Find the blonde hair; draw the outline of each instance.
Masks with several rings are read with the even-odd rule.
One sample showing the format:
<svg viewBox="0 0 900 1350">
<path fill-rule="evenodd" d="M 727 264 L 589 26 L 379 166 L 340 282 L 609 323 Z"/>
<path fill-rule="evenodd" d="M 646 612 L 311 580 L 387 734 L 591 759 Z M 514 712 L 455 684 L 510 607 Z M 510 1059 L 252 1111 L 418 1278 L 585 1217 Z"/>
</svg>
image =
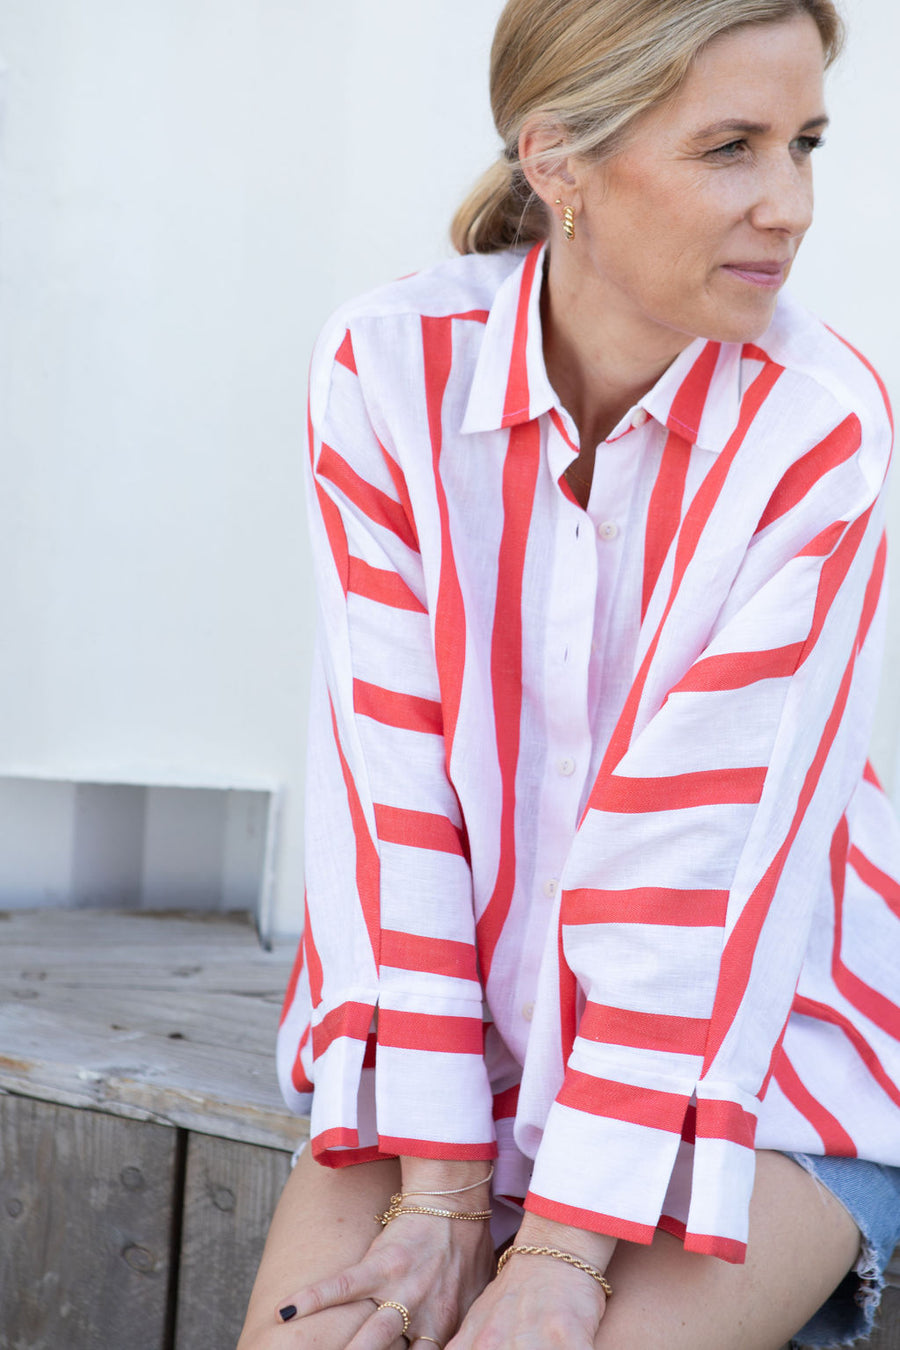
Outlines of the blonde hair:
<svg viewBox="0 0 900 1350">
<path fill-rule="evenodd" d="M 547 238 L 549 225 L 546 209 L 528 184 L 518 154 L 519 135 L 525 122 L 536 115 L 560 127 L 566 139 L 566 153 L 600 159 L 615 152 L 627 128 L 641 114 L 675 94 L 699 52 L 715 38 L 738 27 L 783 21 L 805 12 L 819 27 L 827 66 L 837 58 L 844 41 L 844 24 L 832 0 L 509 0 L 499 20 L 492 48 L 490 88 L 494 122 L 505 146 L 502 156 L 481 178 L 454 218 L 450 236 L 458 253 L 491 252 Z"/>
</svg>

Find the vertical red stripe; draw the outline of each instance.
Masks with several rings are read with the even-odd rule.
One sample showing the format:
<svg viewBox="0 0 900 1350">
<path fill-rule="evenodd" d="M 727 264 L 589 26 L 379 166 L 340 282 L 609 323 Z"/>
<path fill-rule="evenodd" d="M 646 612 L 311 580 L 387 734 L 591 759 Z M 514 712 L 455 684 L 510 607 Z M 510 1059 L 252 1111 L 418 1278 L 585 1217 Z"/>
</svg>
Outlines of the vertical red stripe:
<svg viewBox="0 0 900 1350">
<path fill-rule="evenodd" d="M 516 799 L 516 776 L 519 756 L 523 666 L 522 641 L 523 636 L 522 601 L 524 568 L 541 451 L 541 425 L 536 420 L 511 429 L 503 476 L 504 523 L 499 552 L 497 585 L 492 636 L 491 672 L 494 720 L 502 788 L 499 864 L 494 890 L 477 926 L 478 944 L 484 978 L 488 977 L 495 948 L 509 911 L 515 883 L 516 848 L 515 825 Z"/>
<path fill-rule="evenodd" d="M 323 971 L 321 961 L 314 940 L 308 903 L 306 898 L 304 902 L 305 913 L 304 930 L 302 942 L 306 957 L 310 989 L 310 994 L 313 1008 L 317 1008 L 322 1003 L 323 989 Z"/>
<path fill-rule="evenodd" d="M 502 426 L 508 427 L 528 412 L 530 404 L 530 394 L 527 367 L 528 316 L 538 259 L 543 244 L 536 244 L 525 259 L 520 288 L 510 367 L 505 399 Z"/>
<path fill-rule="evenodd" d="M 814 758 L 806 774 L 789 831 L 761 880 L 747 901 L 733 928 L 723 954 L 703 1074 L 708 1072 L 735 1017 L 745 994 L 759 937 L 786 862 L 832 746 L 846 706 L 855 666 L 855 648 L 845 671 L 834 705 L 827 721 Z"/>
<path fill-rule="evenodd" d="M 677 433 L 669 433 L 649 504 L 645 536 L 643 592 L 641 617 L 643 621 L 664 562 L 681 520 L 684 492 L 690 459 L 691 445 Z"/>
<path fill-rule="evenodd" d="M 783 368 L 771 362 L 762 370 L 744 395 L 738 425 L 729 441 L 711 467 L 694 497 L 679 534 L 676 550 L 674 574 L 666 607 L 608 745 L 594 790 L 613 770 L 628 749 L 646 683 L 658 646 L 684 577 L 717 502 L 732 464 L 760 410 L 783 372 Z"/>
<path fill-rule="evenodd" d="M 301 937 L 295 956 L 290 977 L 285 993 L 280 1014 L 279 1025 L 283 1024 L 291 1009 L 294 999 L 298 982 L 304 966 L 304 954 L 303 941 Z"/>
<path fill-rule="evenodd" d="M 380 962 L 380 865 L 377 850 L 370 836 L 356 786 L 342 748 L 333 703 L 331 709 L 333 733 L 343 775 L 356 845 L 356 878 L 358 894 L 369 936 L 376 965 Z"/>
<path fill-rule="evenodd" d="M 349 330 L 345 334 L 344 338 L 336 354 L 336 361 L 351 371 L 354 375 L 358 374 L 354 354 L 351 336 Z"/>
<path fill-rule="evenodd" d="M 860 351 L 834 330 L 829 328 L 832 333 L 845 347 L 852 352 L 873 377 L 882 396 L 892 432 L 895 428 L 891 403 L 886 386 L 876 369 Z"/>
<path fill-rule="evenodd" d="M 679 431 L 670 431 L 649 505 L 645 541 L 645 561 L 642 606 L 642 620 L 645 615 L 664 562 L 680 525 L 684 503 L 684 493 L 692 444 L 696 441 L 721 349 L 720 343 L 707 342 L 675 395 L 667 421 L 670 426 L 674 423 Z"/>
<path fill-rule="evenodd" d="M 465 665 L 466 625 L 464 603 L 454 560 L 447 501 L 440 474 L 440 460 L 443 444 L 443 403 L 452 366 L 452 327 L 448 321 L 422 316 L 422 327 L 427 411 L 433 458 L 435 490 L 441 526 L 441 561 L 439 587 L 435 610 L 435 645 L 443 711 L 447 761 L 449 765 L 458 719 Z"/>
</svg>

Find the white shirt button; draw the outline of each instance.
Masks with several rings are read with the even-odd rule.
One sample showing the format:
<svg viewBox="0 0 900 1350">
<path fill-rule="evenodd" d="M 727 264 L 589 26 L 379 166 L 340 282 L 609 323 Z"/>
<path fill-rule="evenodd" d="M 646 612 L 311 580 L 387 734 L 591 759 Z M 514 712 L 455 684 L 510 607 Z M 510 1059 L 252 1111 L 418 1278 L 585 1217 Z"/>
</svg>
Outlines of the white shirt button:
<svg viewBox="0 0 900 1350">
<path fill-rule="evenodd" d="M 557 767 L 560 774 L 565 777 L 569 777 L 573 775 L 577 764 L 573 758 L 567 757 L 560 760 Z"/>
<path fill-rule="evenodd" d="M 559 882 L 556 878 L 552 878 L 545 881 L 543 888 L 544 894 L 549 898 L 555 898 L 559 888 Z"/>
<path fill-rule="evenodd" d="M 533 1003 L 529 1002 L 524 1005 L 522 1009 L 522 1017 L 527 1022 L 531 1022 L 533 1018 L 535 1008 Z"/>
<path fill-rule="evenodd" d="M 640 428 L 647 422 L 649 415 L 644 408 L 637 408 L 633 414 L 631 420 L 631 424 L 634 429 Z"/>
<path fill-rule="evenodd" d="M 616 539 L 620 533 L 618 525 L 614 522 L 610 521 L 602 522 L 598 527 L 598 534 L 601 539 L 605 541 L 612 541 Z"/>
</svg>

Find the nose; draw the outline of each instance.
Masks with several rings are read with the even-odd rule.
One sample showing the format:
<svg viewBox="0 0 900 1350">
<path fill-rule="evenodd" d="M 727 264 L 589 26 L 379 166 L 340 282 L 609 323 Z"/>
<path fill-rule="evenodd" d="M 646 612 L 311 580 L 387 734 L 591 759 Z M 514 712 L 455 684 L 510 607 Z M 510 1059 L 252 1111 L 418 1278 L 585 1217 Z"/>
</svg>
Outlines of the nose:
<svg viewBox="0 0 900 1350">
<path fill-rule="evenodd" d="M 751 213 L 751 221 L 758 229 L 779 231 L 791 237 L 802 236 L 812 224 L 814 200 L 811 167 L 808 156 L 798 161 L 789 150 L 772 157 L 762 170 L 756 198 Z"/>
</svg>

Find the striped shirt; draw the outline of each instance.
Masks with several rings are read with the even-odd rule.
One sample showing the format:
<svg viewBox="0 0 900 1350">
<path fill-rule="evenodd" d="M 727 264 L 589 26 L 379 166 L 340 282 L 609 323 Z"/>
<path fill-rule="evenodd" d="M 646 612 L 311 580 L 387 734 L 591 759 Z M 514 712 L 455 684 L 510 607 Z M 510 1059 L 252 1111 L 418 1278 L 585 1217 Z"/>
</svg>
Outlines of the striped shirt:
<svg viewBox="0 0 900 1350">
<path fill-rule="evenodd" d="M 756 1147 L 900 1161 L 900 835 L 866 758 L 882 634 L 883 490 L 892 434 L 885 391 L 867 362 L 786 296 L 758 343 L 692 342 L 598 448 L 591 497 L 583 510 L 563 476 L 578 452 L 577 431 L 546 377 L 540 319 L 543 248 L 532 251 L 465 257 L 379 290 L 341 310 L 324 329 L 311 364 L 309 483 L 319 609 L 308 778 L 306 926 L 279 1030 L 279 1073 L 288 1105 L 310 1115 L 315 1156 L 333 1167 L 386 1155 L 496 1160 L 495 1190 L 541 1216 L 642 1243 L 662 1227 L 694 1251 L 743 1261 Z"/>
</svg>

